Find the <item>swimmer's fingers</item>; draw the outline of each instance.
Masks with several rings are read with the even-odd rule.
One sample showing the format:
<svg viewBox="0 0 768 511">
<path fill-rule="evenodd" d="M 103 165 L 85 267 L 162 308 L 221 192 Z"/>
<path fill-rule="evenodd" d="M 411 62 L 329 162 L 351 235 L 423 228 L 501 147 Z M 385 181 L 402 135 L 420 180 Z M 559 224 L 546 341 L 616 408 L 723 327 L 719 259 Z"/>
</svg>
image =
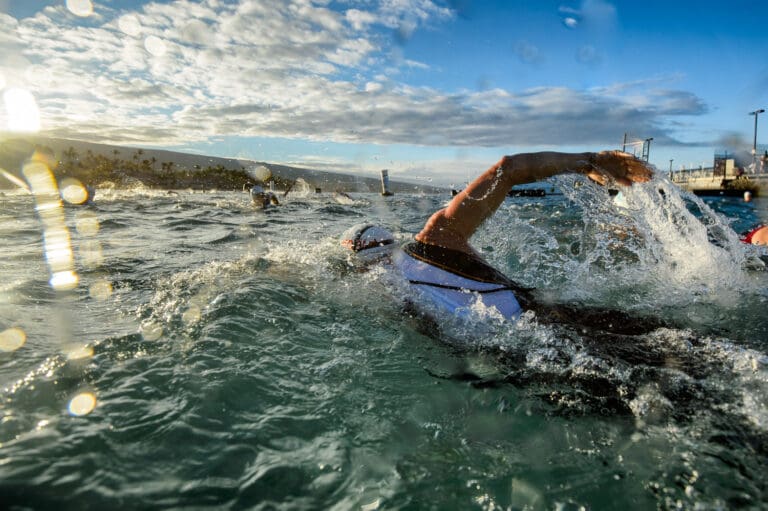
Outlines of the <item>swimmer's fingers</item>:
<svg viewBox="0 0 768 511">
<path fill-rule="evenodd" d="M 586 176 L 592 181 L 602 186 L 606 186 L 609 182 L 609 178 L 598 170 L 596 169 L 592 169 L 586 172 Z"/>
<path fill-rule="evenodd" d="M 596 164 L 602 167 L 612 175 L 618 182 L 628 185 L 635 182 L 649 182 L 653 176 L 653 172 L 648 163 L 643 161 L 632 155 L 619 151 L 604 151 L 597 154 L 596 160 Z"/>
<path fill-rule="evenodd" d="M 647 182 L 652 178 L 653 172 L 648 164 L 632 155 L 618 151 L 603 151 L 595 154 L 590 158 L 589 165 L 585 172 L 586 176 L 601 185 L 605 185 L 611 181 L 623 186 L 629 186 L 636 182 Z"/>
<path fill-rule="evenodd" d="M 582 173 L 593 182 L 602 186 L 607 186 L 614 183 L 619 183 L 626 186 L 631 183 L 621 178 L 616 178 L 614 174 L 609 172 L 604 168 L 596 164 L 595 162 L 597 155 L 593 155 L 589 161 L 584 162 L 584 167 L 581 173 Z"/>
</svg>

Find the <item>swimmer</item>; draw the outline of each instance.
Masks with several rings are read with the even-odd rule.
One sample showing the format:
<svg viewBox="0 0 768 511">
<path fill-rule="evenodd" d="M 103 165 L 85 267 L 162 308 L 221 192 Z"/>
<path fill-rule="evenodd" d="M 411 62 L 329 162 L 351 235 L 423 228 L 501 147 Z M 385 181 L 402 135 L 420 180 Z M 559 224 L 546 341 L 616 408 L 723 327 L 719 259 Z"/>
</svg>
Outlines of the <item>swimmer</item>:
<svg viewBox="0 0 768 511">
<path fill-rule="evenodd" d="M 484 221 L 498 209 L 513 186 L 534 182 L 565 173 L 579 173 L 602 185 L 613 183 L 626 186 L 651 180 L 652 172 L 646 163 L 629 154 L 618 151 L 604 151 L 597 153 L 560 153 L 556 152 L 524 153 L 504 157 L 451 199 L 446 207 L 433 214 L 412 241 L 398 248 L 392 234 L 382 227 L 367 225 L 354 226 L 343 235 L 341 243 L 363 260 L 377 259 L 386 254 L 394 267 L 425 300 L 443 313 L 463 315 L 469 314 L 469 308 L 480 296 L 485 307 L 493 307 L 507 320 L 516 320 L 526 310 L 534 309 L 539 317 L 556 322 L 564 321 L 594 326 L 610 332 L 631 334 L 649 331 L 662 325 L 655 321 L 632 322 L 626 313 L 618 311 L 589 311 L 559 304 L 547 304 L 535 298 L 533 290 L 521 286 L 486 262 L 470 244 L 470 239 Z"/>
<path fill-rule="evenodd" d="M 249 193 L 252 201 L 255 206 L 261 209 L 267 208 L 272 205 L 279 205 L 279 201 L 273 192 L 265 191 L 263 187 L 258 185 L 255 185 L 250 188 Z"/>
<path fill-rule="evenodd" d="M 761 225 L 744 234 L 741 239 L 741 241 L 748 244 L 759 245 L 768 245 L 768 226 Z"/>
</svg>

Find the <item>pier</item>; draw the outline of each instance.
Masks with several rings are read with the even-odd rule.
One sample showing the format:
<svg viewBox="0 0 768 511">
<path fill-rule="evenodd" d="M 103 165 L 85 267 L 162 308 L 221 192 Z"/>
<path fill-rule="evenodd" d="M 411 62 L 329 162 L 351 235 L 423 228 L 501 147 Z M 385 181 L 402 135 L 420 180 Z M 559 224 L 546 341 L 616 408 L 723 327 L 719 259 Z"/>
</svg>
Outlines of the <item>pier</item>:
<svg viewBox="0 0 768 511">
<path fill-rule="evenodd" d="M 745 168 L 738 166 L 736 160 L 726 154 L 720 155 L 716 153 L 713 167 L 701 167 L 697 169 L 670 171 L 670 180 L 681 188 L 697 195 L 708 196 L 741 196 L 748 191 L 754 196 L 759 196 L 762 190 L 768 190 L 768 174 L 765 170 L 765 158 L 761 158 L 758 164 Z"/>
</svg>

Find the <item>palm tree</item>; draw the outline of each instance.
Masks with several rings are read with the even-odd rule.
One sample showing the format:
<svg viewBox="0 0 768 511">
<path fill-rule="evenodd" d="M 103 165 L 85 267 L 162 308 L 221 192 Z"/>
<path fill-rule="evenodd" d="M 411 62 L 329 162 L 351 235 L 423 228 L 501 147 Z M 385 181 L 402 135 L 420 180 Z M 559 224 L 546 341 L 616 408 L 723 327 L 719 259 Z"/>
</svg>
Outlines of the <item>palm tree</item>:
<svg viewBox="0 0 768 511">
<path fill-rule="evenodd" d="M 70 173 L 74 170 L 75 162 L 77 159 L 78 155 L 74 147 L 71 146 L 63 152 L 62 155 L 65 159 L 65 161 L 62 169 L 62 173 L 65 174 Z"/>
</svg>

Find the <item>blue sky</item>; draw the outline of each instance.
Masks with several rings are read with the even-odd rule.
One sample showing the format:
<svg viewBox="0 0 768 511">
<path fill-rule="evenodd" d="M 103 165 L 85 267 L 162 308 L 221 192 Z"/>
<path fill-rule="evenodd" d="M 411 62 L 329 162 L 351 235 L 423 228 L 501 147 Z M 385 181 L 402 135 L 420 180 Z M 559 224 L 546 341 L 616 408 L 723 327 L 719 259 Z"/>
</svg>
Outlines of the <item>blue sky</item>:
<svg viewBox="0 0 768 511">
<path fill-rule="evenodd" d="M 553 150 L 577 151 L 621 148 L 625 132 L 633 142 L 653 137 L 649 160 L 662 169 L 710 165 L 715 150 L 751 149 L 755 119 L 747 113 L 768 106 L 768 60 L 768 2 L 736 0 L 725 2 L 579 0 L 575 1 L 379 0 L 212 0 L 196 1 L 0 0 L 0 84 L 5 100 L 0 106 L 0 130 L 37 128 L 17 121 L 38 114 L 41 134 L 123 145 L 165 148 L 349 172 L 372 173 L 388 167 L 392 176 L 443 184 L 460 183 L 488 167 L 502 155 L 522 151 Z M 761 115 L 758 144 L 765 144 L 768 126 Z M 31 112 L 18 106 L 33 101 Z"/>
</svg>

